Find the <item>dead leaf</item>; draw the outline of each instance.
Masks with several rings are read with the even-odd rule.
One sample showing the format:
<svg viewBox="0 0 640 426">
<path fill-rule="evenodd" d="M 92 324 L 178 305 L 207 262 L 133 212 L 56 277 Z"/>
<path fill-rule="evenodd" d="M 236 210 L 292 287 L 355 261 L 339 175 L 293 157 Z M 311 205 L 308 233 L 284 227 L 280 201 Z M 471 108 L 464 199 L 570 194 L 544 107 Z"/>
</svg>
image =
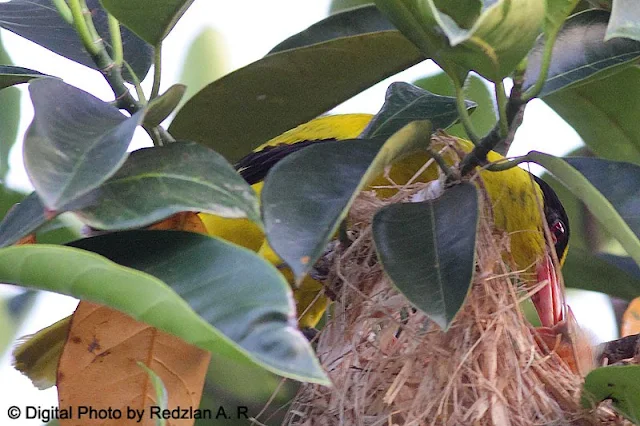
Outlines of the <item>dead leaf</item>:
<svg viewBox="0 0 640 426">
<path fill-rule="evenodd" d="M 18 240 L 14 245 L 19 245 L 36 244 L 36 234 L 34 233 L 26 236 Z"/>
<path fill-rule="evenodd" d="M 620 332 L 622 337 L 638 334 L 640 333 L 640 296 L 631 301 L 629 305 L 623 315 L 621 322 L 621 328 Z"/>
<path fill-rule="evenodd" d="M 81 420 L 82 426 L 118 426 L 122 425 L 155 426 L 156 419 L 151 416 L 151 410 L 157 410 L 156 395 L 148 374 L 136 364 L 141 361 L 162 379 L 168 394 L 168 410 L 178 408 L 195 410 L 199 407 L 204 381 L 210 358 L 210 353 L 188 344 L 179 338 L 138 321 L 116 310 L 81 300 L 73 316 L 67 341 L 59 363 L 57 381 L 60 410 L 73 406 L 72 419 L 60 421 L 61 426 L 77 426 Z M 166 425 L 189 426 L 194 423 L 194 418 L 170 420 Z M 92 419 L 90 411 L 80 418 L 80 407 L 96 410 Z M 139 416 L 132 413 L 142 413 L 140 422 Z"/>
<path fill-rule="evenodd" d="M 207 232 L 205 227 L 202 221 L 196 213 L 192 212 L 181 212 L 171 216 L 164 220 L 156 223 L 145 229 L 152 230 L 181 230 L 191 232 L 206 234 Z"/>
</svg>

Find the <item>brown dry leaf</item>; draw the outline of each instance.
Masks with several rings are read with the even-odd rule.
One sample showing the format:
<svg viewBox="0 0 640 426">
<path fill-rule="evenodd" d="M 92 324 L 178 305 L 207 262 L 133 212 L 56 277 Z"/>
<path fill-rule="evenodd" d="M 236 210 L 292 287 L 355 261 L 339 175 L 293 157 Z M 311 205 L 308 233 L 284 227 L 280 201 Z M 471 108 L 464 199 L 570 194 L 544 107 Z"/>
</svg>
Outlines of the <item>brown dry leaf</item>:
<svg viewBox="0 0 640 426">
<path fill-rule="evenodd" d="M 197 214 L 193 212 L 181 212 L 171 216 L 164 220 L 156 223 L 146 228 L 149 230 L 180 230 L 198 233 L 207 234 L 206 229 L 203 223 Z"/>
<path fill-rule="evenodd" d="M 19 245 L 36 244 L 36 234 L 34 233 L 26 236 L 18 240 L 14 245 Z"/>
<path fill-rule="evenodd" d="M 623 315 L 621 323 L 621 337 L 626 337 L 631 335 L 640 334 L 640 296 L 631 301 L 629 305 Z"/>
<path fill-rule="evenodd" d="M 199 406 L 205 377 L 211 354 L 180 339 L 134 319 L 116 310 L 82 300 L 74 313 L 68 338 L 59 364 L 57 381 L 60 409 L 73 408 L 69 420 L 60 420 L 61 426 L 114 426 L 118 425 L 155 426 L 156 419 L 151 417 L 151 410 L 158 406 L 155 392 L 148 375 L 136 362 L 141 361 L 162 379 L 168 393 L 168 409 L 182 408 L 196 410 Z M 166 425 L 187 426 L 194 424 L 194 419 L 169 419 Z M 90 418 L 91 411 L 80 418 L 80 407 L 91 408 L 98 411 Z M 140 422 L 138 417 L 133 410 L 143 414 Z M 116 419 L 118 412 L 122 418 Z"/>
</svg>

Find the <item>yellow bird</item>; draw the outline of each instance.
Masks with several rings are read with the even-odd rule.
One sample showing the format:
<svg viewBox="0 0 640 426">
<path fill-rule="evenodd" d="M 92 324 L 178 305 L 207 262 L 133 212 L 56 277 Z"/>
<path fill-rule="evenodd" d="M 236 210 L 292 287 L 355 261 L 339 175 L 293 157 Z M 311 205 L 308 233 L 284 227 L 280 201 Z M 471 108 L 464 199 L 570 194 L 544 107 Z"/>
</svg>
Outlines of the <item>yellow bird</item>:
<svg viewBox="0 0 640 426">
<path fill-rule="evenodd" d="M 545 219 L 554 239 L 554 248 L 561 264 L 565 257 L 569 235 L 568 219 L 560 201 L 552 189 L 543 181 L 518 167 L 499 172 L 478 171 L 490 198 L 496 227 L 510 233 L 510 252 L 521 271 L 537 271 L 537 283 L 549 278 L 550 284 L 532 297 L 543 326 L 550 327 L 564 320 L 564 302 L 556 280 L 543 229 Z M 349 114 L 321 117 L 297 127 L 267 142 L 238 162 L 237 169 L 259 195 L 263 185 L 262 181 L 270 168 L 287 155 L 311 144 L 329 140 L 353 139 L 358 137 L 373 117 L 367 114 Z M 14 353 L 16 367 L 27 375 L 42 388 L 55 384 L 57 364 L 68 328 L 69 317 L 35 334 L 17 347 Z M 292 273 L 268 245 L 260 228 L 246 219 L 230 219 L 208 214 L 199 214 L 208 233 L 253 250 L 278 267 L 288 280 L 293 283 Z M 302 329 L 315 327 L 325 311 L 329 301 L 322 291 L 322 284 L 308 276 L 294 292 L 299 318 L 299 325 Z M 388 176 L 399 185 L 409 181 L 430 158 L 427 153 L 413 155 L 393 165 Z M 375 188 L 390 185 L 385 176 L 378 176 L 369 185 L 369 189 L 376 189 L 379 197 L 393 196 L 394 190 Z M 432 165 L 421 174 L 416 181 L 427 182 L 439 176 L 436 166 Z M 470 142 L 458 138 L 459 149 L 468 153 L 473 147 Z M 494 162 L 504 158 L 495 152 L 489 152 L 488 161 Z M 540 213 L 539 206 L 543 206 L 544 218 Z M 444 156 L 451 162 L 452 157 Z"/>
<path fill-rule="evenodd" d="M 496 228 L 510 233 L 511 253 L 517 266 L 523 271 L 537 271 L 536 282 L 541 282 L 547 279 L 552 283 L 532 297 L 543 325 L 551 326 L 564 319 L 564 303 L 556 280 L 553 275 L 554 269 L 547 251 L 543 220 L 547 223 L 554 239 L 554 248 L 560 263 L 564 261 L 569 235 L 568 218 L 556 194 L 545 182 L 520 168 L 516 167 L 502 172 L 479 171 L 480 176 L 491 200 Z M 263 144 L 236 164 L 236 168 L 259 195 L 262 188 L 263 180 L 270 168 L 287 155 L 312 144 L 326 141 L 358 138 L 373 116 L 366 114 L 347 114 L 321 117 L 297 127 Z M 260 229 L 246 220 L 226 219 L 214 215 L 200 214 L 209 234 L 216 235 L 260 253 L 285 273 L 289 281 L 293 282 L 291 273 L 268 245 Z M 329 300 L 320 292 L 323 285 L 308 276 L 298 289 L 294 290 L 301 328 L 315 327 L 325 310 Z M 430 158 L 427 152 L 413 155 L 394 164 L 389 173 L 389 178 L 398 185 L 406 184 Z M 377 195 L 383 198 L 393 195 L 396 191 L 389 188 L 389 180 L 384 176 L 379 176 L 370 183 L 368 188 L 385 187 L 376 189 Z M 423 171 L 416 181 L 425 182 L 436 179 L 439 173 L 435 164 Z M 474 146 L 464 139 L 457 139 L 459 149 L 469 153 Z M 504 158 L 492 150 L 488 155 L 488 162 L 495 162 Z M 539 213 L 542 206 L 545 218 Z M 451 162 L 451 156 L 444 156 Z"/>
</svg>

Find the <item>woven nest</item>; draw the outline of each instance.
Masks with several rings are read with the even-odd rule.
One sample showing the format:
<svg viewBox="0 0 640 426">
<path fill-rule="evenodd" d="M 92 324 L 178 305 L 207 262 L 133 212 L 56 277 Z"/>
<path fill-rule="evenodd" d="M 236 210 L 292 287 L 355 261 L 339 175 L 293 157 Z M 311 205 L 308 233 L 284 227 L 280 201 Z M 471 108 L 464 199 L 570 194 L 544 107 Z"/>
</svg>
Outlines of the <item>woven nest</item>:
<svg viewBox="0 0 640 426">
<path fill-rule="evenodd" d="M 508 235 L 495 229 L 485 201 L 478 232 L 476 274 L 469 296 L 448 331 L 444 332 L 419 311 L 415 311 L 404 296 L 394 289 L 378 263 L 371 235 L 371 221 L 374 213 L 385 204 L 406 200 L 425 185 L 408 185 L 391 199 L 380 201 L 373 192 L 362 192 L 351 211 L 349 219 L 352 244 L 347 248 L 337 247 L 327 285 L 337 296 L 331 311 L 331 318 L 318 336 L 317 354 L 333 383 L 333 388 L 305 384 L 296 397 L 285 421 L 289 425 L 510 425 L 625 424 L 606 407 L 588 411 L 579 405 L 582 377 L 571 372 L 555 353 L 544 355 L 536 343 L 531 328 L 520 309 L 520 302 L 528 296 L 517 290 L 518 275 L 502 256 L 509 244 Z"/>
</svg>

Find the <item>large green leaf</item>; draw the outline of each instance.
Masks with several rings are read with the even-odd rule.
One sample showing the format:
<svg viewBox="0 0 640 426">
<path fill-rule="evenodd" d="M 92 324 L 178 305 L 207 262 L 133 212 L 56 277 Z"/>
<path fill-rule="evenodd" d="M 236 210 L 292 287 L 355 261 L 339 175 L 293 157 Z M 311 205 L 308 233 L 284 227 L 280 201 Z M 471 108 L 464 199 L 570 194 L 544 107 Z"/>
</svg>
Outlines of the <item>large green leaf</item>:
<svg viewBox="0 0 640 426">
<path fill-rule="evenodd" d="M 317 116 L 383 79 L 425 59 L 413 45 L 397 31 L 368 32 L 349 36 L 271 54 L 210 84 L 188 101 L 177 114 L 169 129 L 176 138 L 195 141 L 211 147 L 222 154 L 231 162 L 235 162 L 265 141 Z"/>
<path fill-rule="evenodd" d="M 138 112 L 129 118 L 125 116 L 115 107 L 102 101 L 90 94 L 56 79 L 45 78 L 33 81 L 29 88 L 35 112 L 33 121 L 26 135 L 24 143 L 24 163 L 31 181 L 46 207 L 51 210 L 57 210 L 97 187 L 117 171 L 126 159 L 128 147 L 136 128 L 142 121 L 144 110 Z"/>
<path fill-rule="evenodd" d="M 589 148 L 603 158 L 620 161 L 626 161 L 640 164 L 640 123 L 637 112 L 640 108 L 640 70 L 636 67 L 630 67 L 621 72 L 579 87 L 572 88 L 546 96 L 543 100 L 578 132 Z"/>
<path fill-rule="evenodd" d="M 412 121 L 427 119 L 431 122 L 433 129 L 445 129 L 457 120 L 459 116 L 456 104 L 456 98 L 436 95 L 416 86 L 402 82 L 391 83 L 387 90 L 383 106 L 370 122 L 360 137 L 366 138 L 371 137 L 389 137 Z M 468 110 L 474 108 L 475 104 L 471 102 L 466 102 Z"/>
<path fill-rule="evenodd" d="M 605 400 L 610 400 L 615 408 L 620 411 L 623 415 L 636 424 L 640 424 L 640 366 L 636 365 L 626 365 L 624 366 L 610 366 L 598 368 L 590 372 L 586 377 L 582 392 L 582 403 L 584 407 L 589 408 L 595 403 Z"/>
<path fill-rule="evenodd" d="M 601 77 L 603 73 L 610 73 L 619 71 L 640 56 L 640 42 L 627 39 L 615 39 L 607 42 L 603 41 L 609 16 L 608 12 L 600 10 L 588 10 L 575 15 L 568 19 L 560 31 L 553 49 L 552 58 L 546 81 L 539 96 L 545 97 L 553 93 L 575 85 L 583 84 L 594 78 Z M 539 74 L 542 61 L 545 40 L 541 38 L 529 55 L 522 89 L 526 90 L 535 84 Z"/>
<path fill-rule="evenodd" d="M 10 151 L 17 139 L 18 129 L 21 111 L 20 102 L 21 95 L 19 90 L 15 88 L 8 88 L 0 92 L 0 184 L 8 171 L 9 167 L 9 157 Z M 12 64 L 11 59 L 8 55 L 0 38 L 0 64 Z M 12 80 L 11 73 L 4 78 L 0 77 L 0 86 Z M 1 70 L 4 65 L 0 65 Z"/>
<path fill-rule="evenodd" d="M 50 0 L 13 0 L 0 3 L 0 26 L 40 45 L 54 52 L 91 68 L 97 68 L 96 64 L 85 50 L 74 28 L 62 18 Z M 122 40 L 124 52 L 124 58 L 140 80 L 144 79 L 152 63 L 153 48 L 127 29 L 122 28 Z M 110 39 L 107 14 L 101 6 L 99 0 L 87 0 L 86 2 L 97 31 L 107 45 L 107 49 L 111 55 Z M 134 81 L 125 70 L 124 75 L 130 82 Z"/>
<path fill-rule="evenodd" d="M 229 55 L 229 49 L 222 33 L 214 28 L 208 27 L 202 30 L 195 38 L 189 47 L 183 64 L 179 82 L 186 85 L 186 91 L 181 103 L 182 104 L 196 93 L 203 89 L 207 85 L 221 77 L 232 69 L 230 64 Z"/>
<path fill-rule="evenodd" d="M 365 5 L 365 6 L 335 14 L 314 24 L 305 30 L 290 37 L 275 46 L 268 54 L 272 54 L 286 50 L 295 49 L 329 41 L 339 38 L 352 36 L 375 32 L 396 30 L 392 23 L 373 5 Z"/>
<path fill-rule="evenodd" d="M 608 24 L 605 41 L 618 37 L 634 39 L 640 42 L 640 4 L 634 0 L 614 0 L 611 11 L 611 17 Z"/>
<path fill-rule="evenodd" d="M 21 67 L 6 65 L 0 65 L 0 90 L 18 84 L 25 83 L 32 79 L 42 77 L 46 77 L 46 75 L 34 70 Z"/>
<path fill-rule="evenodd" d="M 408 125 L 388 139 L 381 137 L 314 144 L 288 156 L 275 165 L 267 177 L 262 192 L 262 209 L 266 232 L 270 245 L 290 267 L 299 281 L 312 268 L 335 233 L 361 189 L 373 178 L 380 174 L 385 167 L 400 157 L 428 145 L 432 126 L 427 122 L 416 122 Z"/>
<path fill-rule="evenodd" d="M 192 4 L 194 0 L 156 0 L 151 4 L 145 0 L 100 0 L 104 8 L 135 33 L 141 38 L 152 45 L 155 46 L 166 37 L 181 17 Z"/>
<path fill-rule="evenodd" d="M 457 24 L 464 22 L 468 25 L 469 17 L 475 16 L 476 2 L 466 2 L 463 7 L 454 8 L 448 7 L 447 12 L 456 16 L 449 16 L 437 8 L 433 0 L 377 0 L 376 3 L 395 25 L 427 55 L 431 56 L 453 77 L 460 79 L 464 72 L 452 72 L 452 62 L 465 71 L 473 70 L 492 81 L 498 81 L 510 74 L 529 51 L 541 30 L 545 11 L 545 3 L 537 0 L 527 0 L 519 1 L 517 7 L 508 0 L 500 0 L 492 2 L 483 10 L 469 29 L 462 28 Z"/>
<path fill-rule="evenodd" d="M 492 129 L 497 121 L 497 117 L 494 105 L 494 96 L 489 90 L 486 83 L 480 78 L 474 75 L 469 75 L 465 84 L 465 98 L 473 102 L 478 106 L 472 111 L 471 120 L 474 128 L 479 135 L 485 135 Z M 420 79 L 414 82 L 415 85 L 433 93 L 446 96 L 455 96 L 455 89 L 451 80 L 447 74 L 443 72 L 442 72 Z M 462 124 L 456 124 L 447 129 L 447 133 L 456 136 L 463 137 L 467 137 L 466 133 Z"/>
<path fill-rule="evenodd" d="M 620 243 L 631 257 L 640 265 L 640 217 L 637 213 L 640 209 L 640 166 L 628 163 L 616 162 L 594 158 L 584 158 L 578 157 L 562 159 L 543 153 L 532 151 L 527 156 L 531 160 L 543 166 L 584 203 L 589 210 L 606 230 Z"/>
<path fill-rule="evenodd" d="M 567 287 L 601 292 L 630 301 L 640 294 L 640 271 L 635 263 L 630 258 L 603 254 L 593 254 L 583 249 L 571 246 L 569 250 L 562 271 Z M 623 269 L 620 265 L 625 265 L 630 271 Z"/>
<path fill-rule="evenodd" d="M 305 337 L 295 328 L 294 309 L 288 284 L 275 268 L 248 250 L 199 234 L 171 231 L 133 231 L 106 235 L 77 241 L 70 247 L 39 245 L 11 247 L 0 250 L 0 281 L 67 294 L 110 306 L 220 356 L 245 362 L 248 357 L 277 374 L 301 380 L 328 383 Z M 109 257 L 110 261 L 84 249 Z"/>
<path fill-rule="evenodd" d="M 373 236 L 379 258 L 384 269 L 395 285 L 413 304 L 424 312 L 441 327 L 446 330 L 464 302 L 472 281 L 475 264 L 475 243 L 478 220 L 478 195 L 474 184 L 464 183 L 447 190 L 438 199 L 415 203 L 392 204 L 381 209 L 375 214 L 372 226 Z"/>
<path fill-rule="evenodd" d="M 183 143 L 177 142 L 161 147 L 145 148 L 132 153 L 123 166 L 113 177 L 87 196 L 92 204 L 75 212 L 90 226 L 101 229 L 122 229 L 142 227 L 181 211 L 205 212 L 225 217 L 246 217 L 260 224 L 260 217 L 257 197 L 252 189 L 225 159 L 215 152 L 194 142 Z"/>
</svg>

